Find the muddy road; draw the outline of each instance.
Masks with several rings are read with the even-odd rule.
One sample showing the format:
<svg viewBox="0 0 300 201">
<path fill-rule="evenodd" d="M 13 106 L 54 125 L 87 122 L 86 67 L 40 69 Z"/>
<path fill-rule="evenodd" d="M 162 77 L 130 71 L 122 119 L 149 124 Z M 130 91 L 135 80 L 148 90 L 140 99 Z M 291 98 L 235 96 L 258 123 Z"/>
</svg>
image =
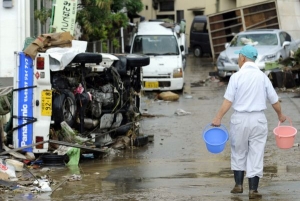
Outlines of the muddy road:
<svg viewBox="0 0 300 201">
<path fill-rule="evenodd" d="M 49 193 L 20 195 L 11 197 L 6 200 L 50 200 L 54 201 L 65 200 L 104 200 L 119 201 L 164 200 L 169 201 L 208 200 L 212 201 L 225 200 L 248 200 L 248 182 L 245 178 L 244 194 L 238 195 L 229 194 L 234 184 L 232 171 L 230 169 L 230 141 L 226 145 L 225 150 L 219 154 L 212 154 L 207 151 L 206 146 L 202 138 L 202 131 L 212 120 L 223 100 L 223 96 L 227 83 L 212 79 L 207 79 L 209 71 L 213 71 L 214 67 L 210 58 L 204 58 L 200 59 L 189 56 L 188 65 L 185 71 L 186 78 L 184 91 L 177 102 L 168 102 L 155 100 L 155 92 L 144 93 L 142 103 L 142 113 L 153 117 L 144 117 L 141 123 L 141 133 L 154 136 L 154 141 L 143 147 L 118 151 L 102 159 L 82 161 L 78 168 L 57 167 L 46 173 L 40 173 L 50 175 L 60 186 L 56 190 L 54 185 L 55 192 Z M 266 147 L 264 176 L 261 180 L 259 190 L 263 195 L 263 200 L 300 200 L 300 147 L 296 146 L 287 150 L 282 150 L 276 147 L 275 138 L 272 131 L 278 124 L 276 114 L 269 104 L 266 112 L 269 122 L 269 136 Z M 292 119 L 294 128 L 300 129 L 300 107 L 299 94 L 278 91 L 284 113 Z M 83 177 L 80 181 L 66 182 L 62 184 L 65 175 L 79 174 Z M 229 111 L 224 118 L 222 123 L 228 127 L 231 111 Z M 179 109 L 189 113 L 185 115 L 176 115 L 175 112 Z M 300 137 L 296 136 L 295 143 L 300 143 Z"/>
</svg>

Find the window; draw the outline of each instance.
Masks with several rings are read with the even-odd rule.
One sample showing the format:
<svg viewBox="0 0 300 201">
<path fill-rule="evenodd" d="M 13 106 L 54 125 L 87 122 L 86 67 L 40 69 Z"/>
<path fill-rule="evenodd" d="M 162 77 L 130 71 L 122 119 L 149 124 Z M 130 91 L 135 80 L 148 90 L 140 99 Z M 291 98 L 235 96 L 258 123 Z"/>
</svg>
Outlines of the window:
<svg viewBox="0 0 300 201">
<path fill-rule="evenodd" d="M 255 33 L 253 34 L 246 34 L 236 35 L 236 36 L 231 42 L 231 46 L 242 46 L 248 44 L 250 44 L 258 46 L 269 46 L 278 45 L 278 39 L 276 34 L 272 33 Z"/>
<path fill-rule="evenodd" d="M 3 7 L 5 8 L 9 8 L 13 7 L 12 0 L 3 0 Z"/>
<path fill-rule="evenodd" d="M 196 22 L 193 24 L 192 31 L 197 32 L 204 32 L 204 29 L 206 29 L 205 24 L 205 23 L 200 22 Z"/>
<path fill-rule="evenodd" d="M 178 47 L 177 40 L 174 35 L 148 35 L 142 36 L 144 35 L 138 35 L 140 36 L 136 36 L 134 40 L 132 53 L 138 54 L 153 55 L 179 55 L 180 52 Z"/>
<path fill-rule="evenodd" d="M 162 1 L 164 2 L 160 2 L 159 6 L 160 4 L 160 11 L 174 11 L 174 1 Z"/>
<path fill-rule="evenodd" d="M 158 15 L 157 14 L 156 19 L 169 19 L 173 21 L 175 20 L 175 16 L 173 15 Z"/>
<path fill-rule="evenodd" d="M 280 35 L 280 39 L 281 47 L 285 41 L 291 41 L 291 37 L 288 33 L 284 32 L 281 32 Z"/>
<path fill-rule="evenodd" d="M 176 13 L 176 19 L 177 23 L 180 23 L 183 18 L 184 20 L 184 10 L 177 10 Z"/>
</svg>

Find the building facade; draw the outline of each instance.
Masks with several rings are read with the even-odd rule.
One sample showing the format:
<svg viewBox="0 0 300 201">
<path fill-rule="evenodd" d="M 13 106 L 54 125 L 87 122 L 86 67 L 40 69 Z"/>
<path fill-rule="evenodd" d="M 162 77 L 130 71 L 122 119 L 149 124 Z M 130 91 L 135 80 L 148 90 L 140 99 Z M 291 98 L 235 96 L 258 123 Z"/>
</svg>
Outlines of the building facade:
<svg viewBox="0 0 300 201">
<path fill-rule="evenodd" d="M 14 52 L 23 50 L 24 42 L 27 37 L 35 37 L 43 33 L 48 33 L 49 31 L 49 18 L 46 24 L 48 25 L 42 25 L 39 21 L 34 19 L 34 10 L 45 7 L 50 8 L 52 1 L 46 0 L 4 0 L 0 2 L 0 77 L 9 77 L 13 76 L 14 62 Z M 269 0 L 185 0 L 142 0 L 144 7 L 143 11 L 138 14 L 147 20 L 152 19 L 171 19 L 175 22 L 180 22 L 181 19 L 185 19 L 186 23 L 186 33 L 187 43 L 189 47 L 189 37 L 190 29 L 194 16 L 199 15 L 207 15 L 239 7 L 267 1 Z M 280 9 L 280 20 L 281 28 L 291 33 L 294 38 L 298 35 L 300 24 L 300 4 L 299 0 L 277 0 L 278 9 Z M 136 18 L 136 22 L 140 21 Z"/>
<path fill-rule="evenodd" d="M 42 26 L 39 21 L 34 19 L 34 11 L 35 9 L 43 7 L 44 4 L 49 4 L 49 1 L 41 0 L 4 0 L 0 2 L 0 77 L 12 77 L 14 72 L 15 63 L 14 52 L 22 51 L 27 37 L 35 37 L 39 35 L 48 31 L 50 27 Z"/>
<path fill-rule="evenodd" d="M 30 35 L 30 16 L 29 18 L 30 10 L 30 1 L 16 0 L 12 1 L 0 1 L 0 77 L 9 77 L 13 76 L 14 66 L 14 52 L 22 49 L 24 42 L 25 38 Z"/>
<path fill-rule="evenodd" d="M 189 43 L 189 37 L 191 25 L 193 20 L 194 16 L 199 15 L 208 15 L 228 10 L 233 9 L 237 7 L 246 6 L 258 3 L 270 1 L 268 0 L 197 0 L 199 1 L 191 0 L 142 0 L 144 6 L 144 10 L 138 14 L 142 15 L 146 20 L 153 19 L 157 19 L 168 18 L 174 20 L 174 22 L 178 22 L 182 19 L 186 19 L 186 35 L 188 45 Z M 298 34 L 299 30 L 295 30 L 300 27 L 300 4 L 299 0 L 277 0 L 277 6 L 280 11 L 280 24 L 281 28 L 285 30 L 290 32 L 293 37 L 299 39 Z"/>
</svg>

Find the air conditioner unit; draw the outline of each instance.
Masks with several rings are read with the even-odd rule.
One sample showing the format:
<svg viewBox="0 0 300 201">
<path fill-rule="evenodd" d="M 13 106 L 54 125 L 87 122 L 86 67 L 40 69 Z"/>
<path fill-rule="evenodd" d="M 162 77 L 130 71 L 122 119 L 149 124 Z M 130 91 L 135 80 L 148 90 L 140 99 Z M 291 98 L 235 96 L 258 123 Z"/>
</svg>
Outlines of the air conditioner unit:
<svg viewBox="0 0 300 201">
<path fill-rule="evenodd" d="M 5 8 L 9 8 L 13 7 L 13 5 L 12 0 L 3 0 L 3 7 Z"/>
</svg>

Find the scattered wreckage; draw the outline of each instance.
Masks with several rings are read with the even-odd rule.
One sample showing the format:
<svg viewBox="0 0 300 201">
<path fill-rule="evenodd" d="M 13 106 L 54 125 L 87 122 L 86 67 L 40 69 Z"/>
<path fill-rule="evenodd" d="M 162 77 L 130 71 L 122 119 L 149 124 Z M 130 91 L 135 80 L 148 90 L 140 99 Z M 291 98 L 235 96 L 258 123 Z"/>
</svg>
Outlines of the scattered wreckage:
<svg viewBox="0 0 300 201">
<path fill-rule="evenodd" d="M 15 68 L 12 100 L 13 104 L 11 119 L 6 125 L 7 137 L 6 145 L 13 144 L 13 149 L 4 151 L 0 155 L 21 151 L 36 154 L 42 154 L 51 153 L 56 149 L 63 146 L 68 147 L 74 147 L 99 154 L 105 152 L 104 147 L 111 145 L 121 136 L 126 136 L 129 140 L 130 145 L 141 146 L 147 143 L 147 138 L 139 133 L 141 82 L 141 67 L 149 65 L 150 60 L 148 56 L 128 54 L 86 53 L 86 41 L 73 41 L 71 35 L 67 33 L 44 34 L 40 36 L 23 51 L 15 53 L 16 64 Z"/>
</svg>

